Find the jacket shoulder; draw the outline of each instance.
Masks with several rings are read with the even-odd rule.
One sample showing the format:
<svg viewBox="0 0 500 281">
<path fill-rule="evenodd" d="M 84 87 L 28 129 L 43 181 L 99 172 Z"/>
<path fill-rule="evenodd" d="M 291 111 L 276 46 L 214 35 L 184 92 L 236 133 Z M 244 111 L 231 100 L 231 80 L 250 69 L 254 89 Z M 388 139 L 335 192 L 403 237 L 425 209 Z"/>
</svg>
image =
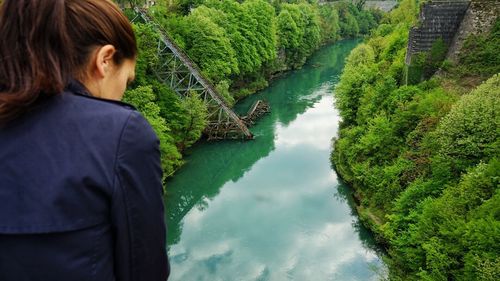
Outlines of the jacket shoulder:
<svg viewBox="0 0 500 281">
<path fill-rule="evenodd" d="M 60 106 L 55 105 L 59 110 L 64 111 L 66 116 L 72 120 L 75 124 L 78 123 L 78 126 L 90 127 L 104 129 L 103 125 L 109 129 L 121 131 L 126 124 L 131 115 L 141 115 L 134 106 L 124 102 L 104 99 L 94 97 L 71 92 L 65 92 L 61 98 L 60 102 Z"/>
<path fill-rule="evenodd" d="M 30 111 L 0 131 L 0 159 L 9 159 L 9 161 L 0 161 L 0 170 L 13 171 L 8 173 L 0 173 L 0 202 L 9 202 L 0 205 L 0 233 L 20 234 L 71 231 L 95 225 L 106 220 L 105 214 L 114 191 L 115 165 L 124 151 L 139 150 L 155 141 L 155 134 L 143 116 L 129 104 L 95 98 L 70 92 L 65 92 L 37 105 Z M 66 206 L 72 205 L 71 212 L 61 210 L 61 202 Z M 19 197 L 18 190 L 22 190 L 29 197 Z"/>
<path fill-rule="evenodd" d="M 117 110 L 121 108 L 122 109 L 126 111 L 132 111 L 130 110 L 136 111 L 137 109 L 132 105 L 128 103 L 120 101 L 105 99 L 95 97 L 78 93 L 70 93 L 72 92 L 68 93 L 74 95 L 78 100 L 79 98 L 82 102 L 86 102 L 90 104 L 98 105 L 99 104 L 104 107 L 108 106 L 112 107 L 116 107 Z"/>
</svg>

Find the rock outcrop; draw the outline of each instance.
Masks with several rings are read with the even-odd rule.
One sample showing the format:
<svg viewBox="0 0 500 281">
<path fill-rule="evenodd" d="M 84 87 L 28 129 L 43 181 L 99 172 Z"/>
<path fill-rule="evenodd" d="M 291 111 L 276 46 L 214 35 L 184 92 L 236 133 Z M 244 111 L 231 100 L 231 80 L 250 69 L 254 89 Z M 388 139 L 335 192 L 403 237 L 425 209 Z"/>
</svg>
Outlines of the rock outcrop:
<svg viewBox="0 0 500 281">
<path fill-rule="evenodd" d="M 496 20 L 500 15 L 500 0 L 472 0 L 457 31 L 449 48 L 447 58 L 452 61 L 456 62 L 465 40 L 469 35 L 476 35 L 490 31 Z"/>
</svg>

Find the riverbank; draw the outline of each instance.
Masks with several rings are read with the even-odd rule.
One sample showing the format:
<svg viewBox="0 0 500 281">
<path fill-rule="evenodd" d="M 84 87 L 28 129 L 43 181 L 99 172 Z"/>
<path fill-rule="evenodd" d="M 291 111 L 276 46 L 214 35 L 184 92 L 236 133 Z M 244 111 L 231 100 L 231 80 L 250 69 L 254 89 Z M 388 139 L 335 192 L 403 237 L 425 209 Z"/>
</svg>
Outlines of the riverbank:
<svg viewBox="0 0 500 281">
<path fill-rule="evenodd" d="M 440 67 L 439 74 L 414 85 L 405 85 L 404 62 L 409 28 L 415 24 L 418 12 L 417 1 L 405 0 L 389 16 L 371 37 L 352 51 L 335 93 L 343 122 L 331 159 L 340 175 L 355 189 L 360 217 L 376 234 L 388 251 L 389 278 L 396 280 L 496 280 L 500 266 L 498 258 L 499 241 L 490 239 L 500 226 L 497 207 L 500 203 L 499 191 L 500 161 L 499 134 L 500 80 L 498 64 L 491 63 L 500 59 L 494 46 L 498 45 L 500 21 L 489 31 L 470 37 L 456 64 L 446 61 Z M 469 69 L 478 69 L 473 74 Z M 427 62 L 436 65 L 435 60 Z"/>
<path fill-rule="evenodd" d="M 383 255 L 386 256 L 389 249 L 389 242 L 383 232 L 383 227 L 386 222 L 385 214 L 376 209 L 371 208 L 365 203 L 370 199 L 363 196 L 361 187 L 355 185 L 353 181 L 348 181 L 341 175 L 345 174 L 339 170 L 339 166 L 337 166 L 333 155 L 336 155 L 335 148 L 337 138 L 333 138 L 333 142 L 331 156 L 330 160 L 332 167 L 337 173 L 340 180 L 351 190 L 346 196 L 350 197 L 352 201 L 352 207 L 361 224 L 371 232 L 377 244 L 382 250 Z"/>
</svg>

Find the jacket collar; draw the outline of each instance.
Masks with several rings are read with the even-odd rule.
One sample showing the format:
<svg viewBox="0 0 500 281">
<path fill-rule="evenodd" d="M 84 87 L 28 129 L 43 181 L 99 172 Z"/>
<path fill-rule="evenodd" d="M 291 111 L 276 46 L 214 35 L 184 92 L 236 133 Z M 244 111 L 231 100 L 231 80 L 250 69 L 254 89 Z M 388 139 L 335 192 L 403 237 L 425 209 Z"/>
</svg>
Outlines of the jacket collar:
<svg viewBox="0 0 500 281">
<path fill-rule="evenodd" d="M 65 89 L 65 91 L 78 95 L 87 97 L 93 99 L 102 101 L 119 105 L 135 110 L 136 110 L 136 107 L 130 104 L 120 101 L 98 98 L 99 97 L 94 97 L 83 84 L 79 81 L 75 79 L 71 79 L 67 85 Z"/>
<path fill-rule="evenodd" d="M 92 96 L 85 86 L 79 81 L 75 79 L 71 79 L 67 85 L 65 89 L 65 90 L 76 94 L 81 95 L 92 97 Z"/>
</svg>

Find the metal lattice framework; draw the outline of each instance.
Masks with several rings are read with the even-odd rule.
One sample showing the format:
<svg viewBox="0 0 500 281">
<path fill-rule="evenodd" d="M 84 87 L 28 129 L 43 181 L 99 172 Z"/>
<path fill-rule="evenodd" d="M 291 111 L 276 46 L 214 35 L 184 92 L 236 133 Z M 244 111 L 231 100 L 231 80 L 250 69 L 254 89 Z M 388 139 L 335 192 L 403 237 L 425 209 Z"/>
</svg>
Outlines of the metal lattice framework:
<svg viewBox="0 0 500 281">
<path fill-rule="evenodd" d="M 193 92 L 202 98 L 208 109 L 208 118 L 209 122 L 205 131 L 209 139 L 236 139 L 241 138 L 252 139 L 253 135 L 239 116 L 232 111 L 225 103 L 212 84 L 201 75 L 201 72 L 192 60 L 174 43 L 163 29 L 151 19 L 147 12 L 143 9 L 137 7 L 133 8 L 137 16 L 133 21 L 137 21 L 141 20 L 147 23 L 152 24 L 159 34 L 157 51 L 158 51 L 159 62 L 155 71 L 159 80 L 167 85 L 175 91 L 179 96 L 184 97 Z"/>
</svg>

